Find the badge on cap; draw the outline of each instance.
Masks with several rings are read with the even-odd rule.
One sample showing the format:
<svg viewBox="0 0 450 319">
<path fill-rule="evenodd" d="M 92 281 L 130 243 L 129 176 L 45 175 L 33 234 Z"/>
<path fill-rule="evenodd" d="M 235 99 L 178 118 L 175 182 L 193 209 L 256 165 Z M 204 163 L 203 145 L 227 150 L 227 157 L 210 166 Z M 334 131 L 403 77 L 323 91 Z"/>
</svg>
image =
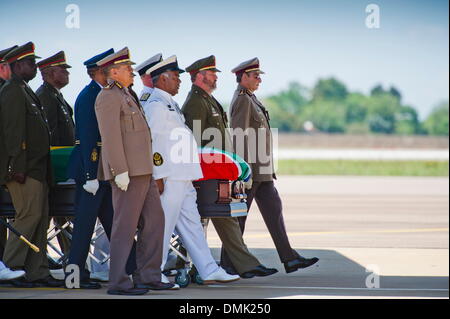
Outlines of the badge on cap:
<svg viewBox="0 0 450 319">
<path fill-rule="evenodd" d="M 155 166 L 161 166 L 164 162 L 162 156 L 157 152 L 155 152 L 153 158 L 153 162 Z"/>
</svg>

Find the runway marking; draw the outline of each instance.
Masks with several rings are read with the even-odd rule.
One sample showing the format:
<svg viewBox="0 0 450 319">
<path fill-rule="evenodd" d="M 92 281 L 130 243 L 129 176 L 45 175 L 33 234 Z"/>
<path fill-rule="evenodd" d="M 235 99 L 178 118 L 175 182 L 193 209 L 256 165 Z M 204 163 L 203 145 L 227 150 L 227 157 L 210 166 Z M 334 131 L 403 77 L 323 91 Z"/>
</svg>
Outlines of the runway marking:
<svg viewBox="0 0 450 319">
<path fill-rule="evenodd" d="M 372 230 L 350 231 L 340 231 L 318 232 L 289 232 L 288 235 L 290 237 L 307 236 L 318 235 L 330 235 L 349 234 L 353 234 L 376 233 L 409 233 L 432 232 L 440 232 L 449 231 L 449 228 L 423 228 L 421 229 L 403 229 L 381 230 Z M 245 234 L 243 239 L 256 238 L 271 238 L 270 234 L 248 234 L 250 235 Z M 208 239 L 218 240 L 221 239 L 217 236 L 208 236 Z"/>
<path fill-rule="evenodd" d="M 235 287 L 243 288 L 276 289 L 285 289 L 308 290 L 350 290 L 373 291 L 425 291 L 448 292 L 448 289 L 418 288 L 367 288 L 345 287 L 299 287 L 285 286 L 287 287 L 279 286 L 260 286 L 246 285 L 232 286 L 212 285 L 208 285 L 208 287 L 215 288 L 237 288 Z"/>
</svg>

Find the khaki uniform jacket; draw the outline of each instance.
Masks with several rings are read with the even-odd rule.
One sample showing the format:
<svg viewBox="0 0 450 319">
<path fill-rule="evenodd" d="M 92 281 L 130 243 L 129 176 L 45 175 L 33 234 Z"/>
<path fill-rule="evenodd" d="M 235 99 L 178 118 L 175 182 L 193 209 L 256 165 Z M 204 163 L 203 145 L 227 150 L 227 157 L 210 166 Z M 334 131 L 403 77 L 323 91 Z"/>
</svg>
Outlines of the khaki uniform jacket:
<svg viewBox="0 0 450 319">
<path fill-rule="evenodd" d="M 253 181 L 272 181 L 275 177 L 273 163 L 273 144 L 269 121 L 270 121 L 269 115 L 266 109 L 253 93 L 239 85 L 234 94 L 230 107 L 231 121 L 231 126 L 233 130 L 234 148 L 236 153 L 247 161 L 251 165 Z M 245 139 L 240 135 L 236 129 L 242 129 L 244 133 Z M 250 128 L 255 134 L 245 131 Z"/>
<path fill-rule="evenodd" d="M 103 89 L 96 98 L 95 109 L 100 133 L 102 141 L 102 148 L 99 161 L 98 176 L 98 180 L 110 180 L 120 174 L 128 171 L 129 176 L 139 176 L 152 174 L 153 165 L 152 160 L 151 132 L 139 103 L 127 90 L 117 82 L 113 82 Z"/>
<path fill-rule="evenodd" d="M 9 176 L 13 173 L 22 173 L 39 181 L 51 183 L 50 142 L 49 128 L 45 114 L 38 98 L 28 85 L 24 81 L 13 75 L 12 79 L 6 82 L 0 90 L 0 184 L 4 184 L 9 180 Z"/>
<path fill-rule="evenodd" d="M 46 113 L 50 129 L 51 139 L 51 146 L 73 146 L 75 142 L 75 131 L 73 117 L 73 110 L 58 90 L 48 83 L 44 82 L 38 89 L 36 93 Z"/>
<path fill-rule="evenodd" d="M 212 96 L 196 85 L 192 85 L 192 88 L 182 108 L 182 111 L 186 120 L 186 124 L 193 132 L 198 145 L 205 148 L 206 146 L 233 152 L 233 149 L 228 127 L 228 120 L 227 115 L 220 103 Z M 220 132 L 220 136 L 211 136 L 206 133 L 203 140 L 202 136 L 205 130 L 213 128 Z M 194 121 L 200 121 L 200 128 L 194 127 Z"/>
</svg>

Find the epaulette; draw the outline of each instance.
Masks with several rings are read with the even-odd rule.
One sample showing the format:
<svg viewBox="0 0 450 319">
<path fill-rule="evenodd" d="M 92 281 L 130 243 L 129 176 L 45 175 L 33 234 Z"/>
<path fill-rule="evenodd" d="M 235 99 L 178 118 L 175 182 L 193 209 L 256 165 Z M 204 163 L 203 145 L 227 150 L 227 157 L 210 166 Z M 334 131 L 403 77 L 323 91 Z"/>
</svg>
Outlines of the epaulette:
<svg viewBox="0 0 450 319">
<path fill-rule="evenodd" d="M 200 95 L 205 98 L 207 98 L 207 95 L 203 92 L 197 91 L 199 90 L 194 90 L 194 93 Z"/>
<path fill-rule="evenodd" d="M 143 93 L 141 97 L 140 96 L 140 101 L 143 101 L 144 102 L 148 100 L 148 98 L 152 95 L 149 93 Z"/>
<path fill-rule="evenodd" d="M 116 81 L 115 81 L 111 83 L 106 86 L 105 89 L 111 89 L 115 86 L 116 86 L 121 89 L 124 87 L 121 84 Z"/>
<path fill-rule="evenodd" d="M 253 94 L 247 89 L 241 89 L 239 93 L 239 95 L 243 95 L 248 94 L 246 95 L 252 96 Z"/>
</svg>

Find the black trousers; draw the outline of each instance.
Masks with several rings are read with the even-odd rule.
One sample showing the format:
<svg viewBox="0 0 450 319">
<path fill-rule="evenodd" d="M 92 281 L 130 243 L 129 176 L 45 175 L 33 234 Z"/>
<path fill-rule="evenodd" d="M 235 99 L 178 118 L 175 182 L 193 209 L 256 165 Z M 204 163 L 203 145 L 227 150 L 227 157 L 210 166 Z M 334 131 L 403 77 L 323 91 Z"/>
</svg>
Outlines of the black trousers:
<svg viewBox="0 0 450 319">
<path fill-rule="evenodd" d="M 3 254 L 6 243 L 7 237 L 7 228 L 1 224 L 0 225 L 0 261 L 2 261 Z M 7 221 L 6 218 L 2 218 L 5 222 Z"/>
<path fill-rule="evenodd" d="M 273 181 L 269 181 L 265 182 L 253 182 L 252 188 L 247 191 L 247 206 L 249 211 L 254 199 L 258 206 L 258 207 L 275 245 L 281 262 L 287 262 L 297 258 L 298 254 L 292 249 L 287 235 L 282 210 L 282 201 L 276 188 Z M 221 264 L 227 267 L 232 265 L 223 249 L 222 252 Z M 244 234 L 247 217 L 248 216 L 238 217 L 242 233 Z"/>
<path fill-rule="evenodd" d="M 76 197 L 75 216 L 73 233 L 71 247 L 68 264 L 77 264 L 79 267 L 81 280 L 89 280 L 89 273 L 85 268 L 85 266 L 88 255 L 91 240 L 98 217 L 102 225 L 109 240 L 110 240 L 113 220 L 112 192 L 111 187 L 108 182 L 100 182 L 100 186 L 95 196 L 85 191 L 82 183 L 77 183 L 76 188 Z M 127 273 L 132 274 L 136 269 L 136 248 L 134 244 L 127 262 Z"/>
</svg>

